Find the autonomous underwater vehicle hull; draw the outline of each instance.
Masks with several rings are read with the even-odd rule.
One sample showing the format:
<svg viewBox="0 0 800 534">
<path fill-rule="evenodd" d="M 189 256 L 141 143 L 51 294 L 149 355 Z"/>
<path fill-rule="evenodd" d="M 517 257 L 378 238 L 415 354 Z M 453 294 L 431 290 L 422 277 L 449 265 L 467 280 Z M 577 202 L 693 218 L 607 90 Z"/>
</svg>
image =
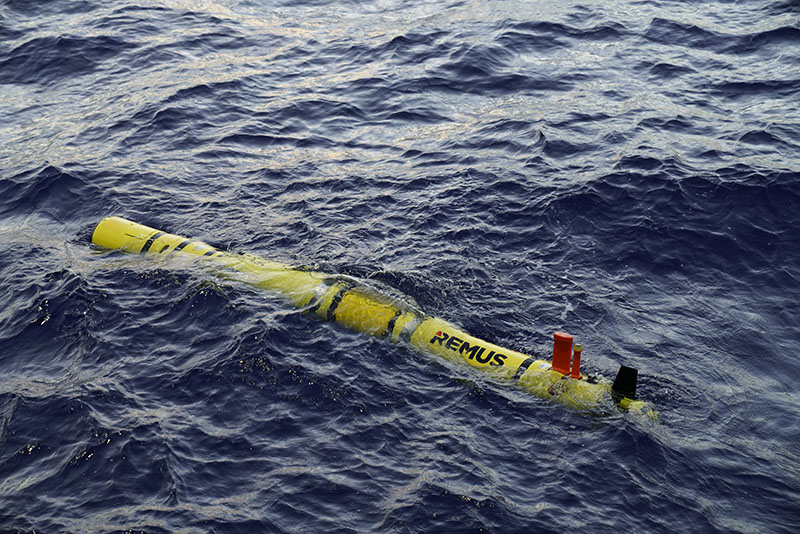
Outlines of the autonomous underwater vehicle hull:
<svg viewBox="0 0 800 534">
<path fill-rule="evenodd" d="M 99 222 L 92 235 L 92 242 L 99 247 L 137 254 L 172 255 L 190 255 L 207 264 L 217 276 L 271 291 L 307 314 L 338 323 L 353 331 L 408 344 L 421 352 L 468 365 L 490 374 L 494 379 L 510 382 L 535 395 L 581 411 L 593 412 L 614 403 L 624 410 L 644 413 L 654 418 L 655 413 L 647 402 L 635 399 L 637 370 L 623 365 L 614 382 L 602 377 L 587 376 L 579 372 L 581 346 L 573 344 L 572 336 L 559 332 L 554 334 L 553 361 L 547 361 L 476 338 L 449 322 L 426 314 L 410 301 L 353 277 L 330 274 L 290 266 L 251 255 L 220 250 L 205 243 L 165 232 L 118 217 L 107 217 Z"/>
</svg>

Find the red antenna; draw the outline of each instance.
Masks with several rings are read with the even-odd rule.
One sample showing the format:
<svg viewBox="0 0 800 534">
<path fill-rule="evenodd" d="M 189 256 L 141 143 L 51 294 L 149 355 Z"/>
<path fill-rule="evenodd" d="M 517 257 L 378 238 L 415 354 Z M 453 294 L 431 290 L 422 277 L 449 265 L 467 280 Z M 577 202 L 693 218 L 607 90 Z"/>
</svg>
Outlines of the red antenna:
<svg viewBox="0 0 800 534">
<path fill-rule="evenodd" d="M 554 332 L 554 340 L 552 364 L 552 369 L 566 375 L 570 374 L 570 364 L 573 340 L 573 338 L 570 334 L 562 332 Z"/>
</svg>

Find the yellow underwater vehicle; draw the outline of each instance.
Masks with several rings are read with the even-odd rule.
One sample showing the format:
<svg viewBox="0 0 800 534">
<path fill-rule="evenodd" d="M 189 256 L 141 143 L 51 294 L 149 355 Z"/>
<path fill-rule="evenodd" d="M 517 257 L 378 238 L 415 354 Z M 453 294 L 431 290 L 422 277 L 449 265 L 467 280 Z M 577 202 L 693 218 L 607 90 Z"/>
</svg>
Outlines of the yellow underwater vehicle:
<svg viewBox="0 0 800 534">
<path fill-rule="evenodd" d="M 553 361 L 546 361 L 478 339 L 446 321 L 428 315 L 407 300 L 353 277 L 312 271 L 287 265 L 246 254 L 223 251 L 204 243 L 161 231 L 118 217 L 109 217 L 100 221 L 93 232 L 92 241 L 96 246 L 139 254 L 169 255 L 174 254 L 192 255 L 209 264 L 217 276 L 238 281 L 273 292 L 307 313 L 341 324 L 354 331 L 409 344 L 419 351 L 480 369 L 498 380 L 508 381 L 537 396 L 583 411 L 593 412 L 613 402 L 622 409 L 654 417 L 655 413 L 647 402 L 635 399 L 638 370 L 622 365 L 615 380 L 580 374 L 581 345 L 573 345 L 573 337 L 563 332 L 554 333 Z"/>
</svg>

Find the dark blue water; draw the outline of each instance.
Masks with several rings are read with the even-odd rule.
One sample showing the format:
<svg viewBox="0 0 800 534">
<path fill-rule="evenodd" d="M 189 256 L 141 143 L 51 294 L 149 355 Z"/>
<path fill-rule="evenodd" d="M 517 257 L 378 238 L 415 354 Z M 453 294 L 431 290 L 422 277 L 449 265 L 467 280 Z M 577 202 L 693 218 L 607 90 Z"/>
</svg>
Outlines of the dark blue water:
<svg viewBox="0 0 800 534">
<path fill-rule="evenodd" d="M 0 12 L 0 532 L 336 532 L 681 532 L 800 533 L 800 13 L 794 1 L 425 2 L 384 0 L 357 2 L 224 0 L 218 1 L 5 0 Z M 397 345 L 315 321 L 270 296 L 191 267 L 96 250 L 89 245 L 91 230 L 106 215 L 120 215 L 161 229 L 290 263 L 380 280 L 416 299 L 427 310 L 503 346 L 547 356 L 553 330 L 566 330 L 584 342 L 584 368 L 612 377 L 621 362 L 640 369 L 639 395 L 657 405 L 661 419 L 652 424 L 624 414 L 588 417 Z"/>
</svg>

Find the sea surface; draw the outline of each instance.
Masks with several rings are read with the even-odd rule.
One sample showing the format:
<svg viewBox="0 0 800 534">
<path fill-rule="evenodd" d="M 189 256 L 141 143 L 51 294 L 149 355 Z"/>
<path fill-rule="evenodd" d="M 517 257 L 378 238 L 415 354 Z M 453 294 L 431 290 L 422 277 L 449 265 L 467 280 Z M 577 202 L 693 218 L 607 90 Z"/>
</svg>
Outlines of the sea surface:
<svg viewBox="0 0 800 534">
<path fill-rule="evenodd" d="M 704 1 L 674 0 L 541 1 L 1 0 L 0 5 L 0 533 L 798 533 L 800 526 L 800 6 L 793 0 Z M 568 331 L 583 345 L 583 369 L 612 378 L 621 363 L 639 369 L 639 395 L 660 411 L 656 422 L 621 411 L 578 413 L 461 366 L 310 318 L 267 292 L 218 278 L 202 266 L 101 250 L 89 242 L 96 222 L 112 214 L 232 250 L 379 282 L 412 298 L 427 311 L 500 345 L 549 359 L 554 330 Z"/>
</svg>

